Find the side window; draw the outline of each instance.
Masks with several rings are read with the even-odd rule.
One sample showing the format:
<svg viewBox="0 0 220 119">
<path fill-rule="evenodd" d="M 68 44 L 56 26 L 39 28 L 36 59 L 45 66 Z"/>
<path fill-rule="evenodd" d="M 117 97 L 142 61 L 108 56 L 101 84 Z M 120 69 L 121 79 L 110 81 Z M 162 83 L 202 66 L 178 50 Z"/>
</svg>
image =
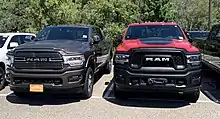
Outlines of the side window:
<svg viewBox="0 0 220 119">
<path fill-rule="evenodd" d="M 216 26 L 213 26 L 208 36 L 208 40 L 215 40 L 217 35 L 219 32 L 219 26 L 215 25 Z"/>
<path fill-rule="evenodd" d="M 95 35 L 97 35 L 96 29 L 94 28 L 92 28 L 92 37 L 93 39 Z"/>
<path fill-rule="evenodd" d="M 35 36 L 29 35 L 19 35 L 20 40 L 21 44 L 28 43 L 26 42 L 31 42 L 32 41 L 31 38 Z"/>
</svg>

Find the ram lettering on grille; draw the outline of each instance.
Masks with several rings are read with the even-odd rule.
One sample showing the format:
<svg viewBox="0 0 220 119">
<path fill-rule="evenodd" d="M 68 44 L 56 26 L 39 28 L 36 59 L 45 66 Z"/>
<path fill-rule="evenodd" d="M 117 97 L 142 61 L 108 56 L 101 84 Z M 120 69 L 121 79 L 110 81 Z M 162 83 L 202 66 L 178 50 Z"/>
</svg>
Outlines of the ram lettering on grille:
<svg viewBox="0 0 220 119">
<path fill-rule="evenodd" d="M 169 62 L 170 60 L 170 58 L 146 58 L 146 61 L 163 61 L 166 62 L 164 61 Z"/>
</svg>

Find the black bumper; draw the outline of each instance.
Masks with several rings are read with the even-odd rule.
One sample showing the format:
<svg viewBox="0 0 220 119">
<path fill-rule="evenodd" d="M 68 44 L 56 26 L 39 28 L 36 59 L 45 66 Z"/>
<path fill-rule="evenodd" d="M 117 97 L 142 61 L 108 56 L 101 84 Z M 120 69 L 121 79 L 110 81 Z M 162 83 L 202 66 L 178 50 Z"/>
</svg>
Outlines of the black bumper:
<svg viewBox="0 0 220 119">
<path fill-rule="evenodd" d="M 114 82 L 117 90 L 122 91 L 132 91 L 151 92 L 178 92 L 189 92 L 193 91 L 198 90 L 201 84 L 201 69 L 190 71 L 186 73 L 182 74 L 168 74 L 162 73 L 164 74 L 148 73 L 132 73 L 126 70 L 120 69 L 115 68 L 114 75 Z M 158 78 L 166 79 L 166 83 L 158 84 L 153 83 L 149 81 L 149 78 L 157 79 Z"/>
<path fill-rule="evenodd" d="M 44 72 L 39 73 L 39 72 L 32 73 L 18 72 L 11 70 L 9 70 L 9 75 L 10 85 L 9 83 L 10 88 L 12 91 L 21 92 L 30 92 L 30 84 L 39 84 L 43 85 L 43 92 L 46 93 L 70 93 L 74 92 L 75 93 L 79 93 L 82 91 L 84 84 L 85 69 L 80 69 L 78 70 L 66 71 L 62 73 L 48 73 Z"/>
</svg>

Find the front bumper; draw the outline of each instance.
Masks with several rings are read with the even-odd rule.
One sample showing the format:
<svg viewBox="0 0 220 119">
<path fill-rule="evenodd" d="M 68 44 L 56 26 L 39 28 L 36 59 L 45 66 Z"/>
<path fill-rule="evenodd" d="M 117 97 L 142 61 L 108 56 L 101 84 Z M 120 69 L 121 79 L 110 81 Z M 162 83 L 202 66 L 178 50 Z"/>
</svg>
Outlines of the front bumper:
<svg viewBox="0 0 220 119">
<path fill-rule="evenodd" d="M 161 92 L 191 92 L 199 89 L 199 88 L 201 84 L 201 69 L 190 71 L 186 73 L 182 74 L 178 74 L 172 73 L 174 74 L 170 74 L 162 73 L 164 74 L 157 73 L 159 74 L 153 73 L 133 73 L 127 70 L 119 69 L 115 68 L 114 75 L 114 82 L 116 85 L 116 89 L 122 91 L 132 91 L 151 92 L 156 92 L 154 91 Z M 162 79 L 166 82 L 162 83 L 160 82 L 155 83 L 150 80 L 150 78 L 153 79 Z"/>
<path fill-rule="evenodd" d="M 85 70 L 83 69 L 77 69 L 79 70 L 74 70 L 66 71 L 62 73 L 48 73 L 38 72 L 32 73 L 18 72 L 11 70 L 9 70 L 9 74 L 8 77 L 10 81 L 10 85 L 9 83 L 10 88 L 12 91 L 21 92 L 30 92 L 30 84 L 39 84 L 43 85 L 43 92 L 46 93 L 46 92 L 53 93 L 71 93 L 69 92 L 79 93 L 82 91 L 84 83 Z"/>
</svg>

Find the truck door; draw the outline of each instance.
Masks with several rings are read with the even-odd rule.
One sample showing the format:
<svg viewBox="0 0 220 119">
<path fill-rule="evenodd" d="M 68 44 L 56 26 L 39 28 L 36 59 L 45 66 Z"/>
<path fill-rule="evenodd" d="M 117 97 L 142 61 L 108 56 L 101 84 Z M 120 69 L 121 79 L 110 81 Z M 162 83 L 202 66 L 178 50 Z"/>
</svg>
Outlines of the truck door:
<svg viewBox="0 0 220 119">
<path fill-rule="evenodd" d="M 93 47 L 95 51 L 96 58 L 97 58 L 96 62 L 96 66 L 99 67 L 101 66 L 102 62 L 102 54 L 103 56 L 102 46 L 100 45 L 102 40 L 103 40 L 102 37 L 98 32 L 97 28 L 95 27 L 93 27 L 92 30 L 92 36 L 94 43 L 93 42 Z M 101 39 L 98 41 L 94 41 L 96 35 L 97 36 Z"/>
<path fill-rule="evenodd" d="M 105 38 L 101 30 L 102 29 L 96 28 L 98 33 L 101 38 L 101 39 L 98 45 L 99 45 L 101 51 L 101 55 L 102 53 L 100 60 L 101 58 L 101 63 L 104 64 L 108 57 L 108 55 L 111 43 L 107 41 L 109 40 Z"/>
<path fill-rule="evenodd" d="M 220 69 L 220 24 L 218 25 L 214 25 L 211 30 L 208 36 L 207 40 L 205 40 L 203 54 L 204 54 L 202 58 L 203 58 L 203 62 L 206 64 L 211 65 L 217 67 L 219 67 Z"/>
</svg>

